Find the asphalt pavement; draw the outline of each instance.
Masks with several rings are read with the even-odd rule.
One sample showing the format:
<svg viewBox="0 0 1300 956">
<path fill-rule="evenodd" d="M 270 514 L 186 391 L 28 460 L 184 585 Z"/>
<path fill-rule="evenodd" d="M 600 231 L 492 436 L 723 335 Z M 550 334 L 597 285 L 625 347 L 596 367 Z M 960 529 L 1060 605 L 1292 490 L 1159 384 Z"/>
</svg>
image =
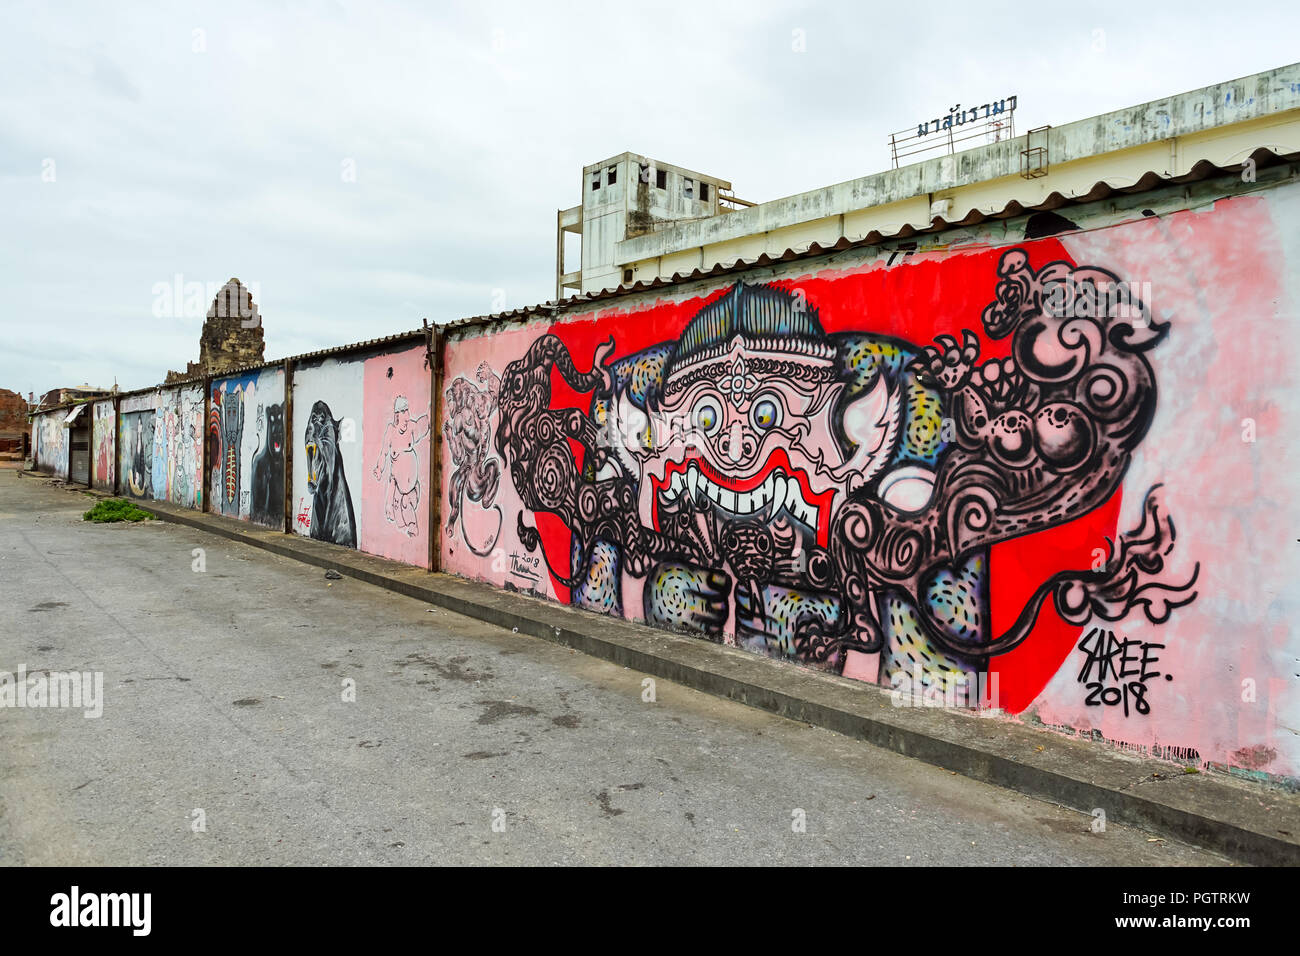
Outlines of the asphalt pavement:
<svg viewBox="0 0 1300 956">
<path fill-rule="evenodd" d="M 526 864 L 1218 865 L 1224 857 L 1112 823 L 1098 833 L 1094 817 L 979 782 L 874 746 L 644 675 L 382 589 L 170 522 L 94 525 L 80 519 L 91 498 L 3 469 L 0 477 L 0 671 L 102 673 L 102 716 L 87 718 L 79 708 L 0 707 L 0 864 Z"/>
</svg>

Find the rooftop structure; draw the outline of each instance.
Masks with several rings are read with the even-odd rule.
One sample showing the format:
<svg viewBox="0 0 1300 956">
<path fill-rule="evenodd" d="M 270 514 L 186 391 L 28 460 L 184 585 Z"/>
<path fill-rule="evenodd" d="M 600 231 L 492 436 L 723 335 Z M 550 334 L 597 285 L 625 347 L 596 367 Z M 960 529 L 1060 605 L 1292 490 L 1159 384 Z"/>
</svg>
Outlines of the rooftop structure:
<svg viewBox="0 0 1300 956">
<path fill-rule="evenodd" d="M 557 298 L 572 292 L 590 293 L 708 271 L 712 268 L 847 242 L 869 241 L 1024 214 L 1028 210 L 1051 210 L 1117 193 L 1147 190 L 1166 182 L 1192 181 L 1232 167 L 1251 177 L 1257 163 L 1300 153 L 1300 67 L 1299 63 L 1059 126 L 1032 130 L 1022 135 L 845 182 L 758 204 L 732 199 L 730 183 L 630 153 L 585 168 L 583 204 L 558 213 Z M 578 271 L 564 273 L 564 232 L 582 234 L 582 263 Z M 707 199 L 700 194 L 703 183 L 713 187 Z"/>
</svg>

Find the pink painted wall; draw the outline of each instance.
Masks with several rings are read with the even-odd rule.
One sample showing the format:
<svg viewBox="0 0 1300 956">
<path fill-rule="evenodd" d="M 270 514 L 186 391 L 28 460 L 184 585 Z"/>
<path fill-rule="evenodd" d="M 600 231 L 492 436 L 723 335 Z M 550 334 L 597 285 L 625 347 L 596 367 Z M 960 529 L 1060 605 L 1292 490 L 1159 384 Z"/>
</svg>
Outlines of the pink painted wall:
<svg viewBox="0 0 1300 956">
<path fill-rule="evenodd" d="M 529 552 L 520 543 L 514 518 L 524 508 L 518 492 L 504 472 L 504 463 L 492 440 L 500 419 L 490 393 L 493 377 L 499 377 L 508 361 L 523 353 L 542 331 L 537 328 L 522 328 L 460 341 L 447 346 L 447 370 L 443 380 L 442 507 L 442 569 L 475 580 L 556 598 L 556 592 L 538 554 Z M 466 475 L 502 475 L 498 481 L 484 483 L 493 493 L 474 500 L 469 481 L 458 486 L 454 477 L 458 471 Z"/>
<path fill-rule="evenodd" d="M 1201 561 L 1198 599 L 1157 628 L 1133 616 L 1110 625 L 1117 633 L 1166 646 L 1158 651 L 1166 680 L 1145 717 L 1125 716 L 1121 706 L 1085 706 L 1077 677 L 1088 657 L 1076 650 L 1035 702 L 1037 715 L 1049 723 L 1099 730 L 1106 738 L 1152 749 L 1195 750 L 1203 760 L 1284 775 L 1300 774 L 1300 643 L 1295 616 L 1300 604 L 1297 503 L 1300 492 L 1300 408 L 1295 389 L 1300 377 L 1300 351 L 1296 339 L 1297 202 L 1288 192 L 1218 202 L 1210 209 L 1183 212 L 1063 238 L 1071 254 L 1149 284 L 1153 312 L 1176 323 L 1160 357 L 1161 391 L 1155 419 L 1126 479 L 1126 488 L 1163 482 L 1167 506 L 1176 517 L 1183 562 Z M 1141 500 L 1126 497 L 1122 526 L 1134 517 Z"/>
<path fill-rule="evenodd" d="M 1004 712 L 1195 764 L 1215 765 L 1287 779 L 1300 775 L 1300 446 L 1300 340 L 1300 186 L 1290 185 L 1185 211 L 1019 243 L 1039 271 L 1055 260 L 1107 271 L 1129 284 L 1168 332 L 1149 352 L 1157 396 L 1154 413 L 1113 496 L 1084 516 L 992 547 L 988 581 L 993 632 L 1006 628 L 1034 586 L 1054 570 L 1087 569 L 1115 536 L 1138 528 L 1152 488 L 1177 534 L 1154 577 L 1173 590 L 1143 592 L 1119 619 L 1070 624 L 1049 603 L 1026 641 L 987 664 L 1002 683 Z M 582 604 L 554 572 L 569 567 L 569 531 L 554 513 L 529 511 L 496 434 L 502 425 L 495 383 L 542 335 L 557 335 L 581 375 L 600 362 L 607 367 L 656 343 L 676 341 L 689 319 L 730 283 L 620 299 L 616 305 L 448 341 L 444 387 L 442 563 L 448 572 L 562 601 Z M 918 348 L 980 326 L 982 310 L 996 297 L 998 258 L 1013 245 L 967 245 L 897 260 L 841 257 L 833 268 L 792 264 L 746 280 L 804 293 L 828 332 L 861 330 L 896 337 Z M 647 574 L 629 574 L 624 565 L 613 588 L 618 614 L 640 620 Z M 1108 640 L 1155 660 L 1150 678 L 1120 677 L 1121 657 L 1097 658 Z M 843 675 L 885 683 L 891 663 L 850 650 Z M 553 372 L 549 409 L 573 408 L 589 415 L 590 398 L 571 390 Z M 1164 613 L 1141 604 L 1146 594 L 1184 602 Z M 983 339 L 980 361 L 1009 354 L 1005 344 Z M 516 531 L 520 520 L 541 538 L 535 550 L 525 549 Z M 734 608 L 719 638 L 736 644 Z"/>
<path fill-rule="evenodd" d="M 429 567 L 429 538 L 430 370 L 426 367 L 423 347 L 366 359 L 363 372 L 364 408 L 362 469 L 357 478 L 361 499 L 360 548 L 364 551 L 408 564 Z"/>
</svg>

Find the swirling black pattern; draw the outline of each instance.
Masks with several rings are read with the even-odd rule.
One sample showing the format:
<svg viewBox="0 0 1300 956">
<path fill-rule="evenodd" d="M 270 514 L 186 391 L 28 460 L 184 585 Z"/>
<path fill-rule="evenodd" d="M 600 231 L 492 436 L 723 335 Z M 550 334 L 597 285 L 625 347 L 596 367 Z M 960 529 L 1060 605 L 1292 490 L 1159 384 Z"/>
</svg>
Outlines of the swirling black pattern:
<svg viewBox="0 0 1300 956">
<path fill-rule="evenodd" d="M 920 623 L 936 648 L 970 661 L 1012 650 L 1027 638 L 1047 600 L 1070 623 L 1084 623 L 1095 615 L 1111 621 L 1139 608 L 1154 622 L 1193 599 L 1199 565 L 1182 584 L 1166 581 L 1166 558 L 1175 536 L 1156 487 L 1145 496 L 1143 527 L 1120 536 L 1103 568 L 1055 573 L 1040 585 L 1007 632 L 980 643 L 954 639 L 925 597 L 938 578 L 999 543 L 1075 520 L 1106 502 L 1120 486 L 1135 451 L 1151 426 L 1157 395 L 1155 372 L 1147 355 L 1169 332 L 1114 274 L 1099 268 L 1055 261 L 1035 271 L 1024 248 L 1005 252 L 998 266 L 994 300 L 982 312 L 983 331 L 994 340 L 1011 337 L 1008 358 L 979 362 L 980 341 L 969 329 L 926 348 L 911 369 L 918 381 L 938 393 L 956 433 L 937 463 L 932 496 L 922 509 L 908 514 L 884 503 L 870 483 L 856 489 L 835 511 L 827 547 L 810 557 L 805 580 L 837 595 L 843 612 L 836 625 L 811 619 L 800 624 L 794 638 L 799 658 L 834 665 L 848 648 L 873 653 L 885 646 L 877 603 L 886 592 L 902 595 L 917 609 Z M 578 393 L 612 393 L 604 358 L 613 349 L 612 339 L 596 348 L 591 370 L 580 372 L 559 337 L 546 333 L 503 372 L 496 444 L 527 510 L 557 515 L 575 536 L 570 568 L 551 571 L 560 583 L 574 587 L 598 541 L 618 546 L 627 572 L 642 577 L 658 562 L 669 558 L 712 569 L 728 565 L 741 581 L 762 583 L 773 574 L 775 546 L 766 528 L 735 527 L 721 537 L 717 554 L 686 515 L 669 513 L 658 531 L 644 526 L 638 518 L 636 478 L 613 466 L 593 414 L 550 408 L 553 371 Z M 746 370 L 804 378 L 813 373 L 797 362 L 761 360 Z M 537 549 L 540 535 L 519 516 L 518 532 L 525 549 Z M 677 389 L 717 369 L 690 370 L 673 384 Z"/>
<path fill-rule="evenodd" d="M 635 484 L 625 475 L 595 480 L 608 456 L 595 422 L 577 409 L 551 409 L 551 375 L 554 368 L 571 388 L 584 394 L 609 385 L 600 361 L 613 345 L 612 339 L 598 348 L 590 372 L 579 372 L 563 342 L 552 333 L 537 338 L 523 358 L 509 364 L 502 375 L 496 444 L 507 463 L 512 481 L 528 511 L 550 513 L 559 517 L 574 535 L 575 555 L 569 570 L 549 568 L 553 576 L 565 587 L 576 587 L 598 540 L 617 545 L 626 555 L 626 566 L 631 573 L 642 575 L 653 560 L 671 554 L 703 560 L 703 552 L 642 527 L 637 519 Z M 538 529 L 527 525 L 521 512 L 516 525 L 521 543 L 530 553 L 540 546 Z M 580 465 L 569 442 L 573 441 L 583 449 L 583 461 Z"/>
</svg>

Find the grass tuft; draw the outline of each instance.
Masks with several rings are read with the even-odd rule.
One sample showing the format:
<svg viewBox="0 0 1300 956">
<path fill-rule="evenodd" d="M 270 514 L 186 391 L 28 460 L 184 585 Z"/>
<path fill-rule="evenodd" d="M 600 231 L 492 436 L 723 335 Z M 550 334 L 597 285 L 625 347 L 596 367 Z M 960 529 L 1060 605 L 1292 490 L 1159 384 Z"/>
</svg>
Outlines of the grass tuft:
<svg viewBox="0 0 1300 956">
<path fill-rule="evenodd" d="M 100 500 L 95 506 L 83 515 L 84 520 L 99 523 L 105 523 L 126 521 L 135 522 L 153 519 L 153 515 L 139 508 L 132 502 L 126 499 L 118 498 Z"/>
</svg>

